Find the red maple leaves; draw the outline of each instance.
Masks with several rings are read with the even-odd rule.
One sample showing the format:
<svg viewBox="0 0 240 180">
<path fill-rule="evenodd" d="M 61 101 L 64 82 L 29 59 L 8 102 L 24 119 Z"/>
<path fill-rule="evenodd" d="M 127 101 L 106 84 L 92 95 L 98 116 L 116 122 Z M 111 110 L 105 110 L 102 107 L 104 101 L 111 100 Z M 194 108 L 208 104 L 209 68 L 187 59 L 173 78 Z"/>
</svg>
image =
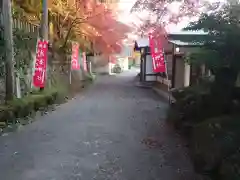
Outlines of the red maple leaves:
<svg viewBox="0 0 240 180">
<path fill-rule="evenodd" d="M 91 7 L 95 14 L 99 14 L 95 17 L 92 17 L 87 20 L 87 24 L 92 28 L 93 28 L 95 32 L 93 36 L 91 38 L 94 42 L 94 48 L 104 54 L 120 53 L 122 48 L 122 40 L 126 38 L 127 37 L 127 33 L 131 30 L 129 26 L 118 21 L 117 21 L 113 11 L 109 9 L 106 5 L 102 4 L 92 4 Z"/>
<path fill-rule="evenodd" d="M 205 8 L 210 5 L 209 3 L 204 0 L 185 0 L 181 1 L 175 0 L 137 0 L 133 7 L 131 11 L 134 12 L 139 11 L 137 12 L 146 11 L 150 13 L 152 17 L 156 17 L 154 23 L 150 17 L 151 21 L 149 20 L 142 20 L 142 24 L 140 27 L 136 27 L 143 32 L 140 33 L 147 33 L 153 29 L 158 29 L 163 32 L 164 32 L 165 27 L 170 24 L 176 24 L 180 22 L 186 17 L 194 17 L 200 14 L 204 9 Z"/>
</svg>

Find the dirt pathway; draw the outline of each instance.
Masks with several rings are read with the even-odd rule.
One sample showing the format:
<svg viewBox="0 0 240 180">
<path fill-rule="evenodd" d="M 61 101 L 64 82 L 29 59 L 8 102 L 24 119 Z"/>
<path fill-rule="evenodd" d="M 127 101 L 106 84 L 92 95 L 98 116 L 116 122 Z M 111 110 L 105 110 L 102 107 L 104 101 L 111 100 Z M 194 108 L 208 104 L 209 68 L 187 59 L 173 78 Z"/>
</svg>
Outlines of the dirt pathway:
<svg viewBox="0 0 240 180">
<path fill-rule="evenodd" d="M 90 89 L 82 95 L 57 108 L 57 110 L 16 132 L 4 137 L 0 137 L 0 179 L 3 180 L 197 180 L 194 174 L 184 149 L 180 144 L 177 136 L 173 132 L 169 131 L 164 122 L 166 112 L 167 104 L 149 89 L 139 89 L 133 85 L 133 73 L 129 72 L 116 76 L 108 76 L 100 77 Z"/>
</svg>

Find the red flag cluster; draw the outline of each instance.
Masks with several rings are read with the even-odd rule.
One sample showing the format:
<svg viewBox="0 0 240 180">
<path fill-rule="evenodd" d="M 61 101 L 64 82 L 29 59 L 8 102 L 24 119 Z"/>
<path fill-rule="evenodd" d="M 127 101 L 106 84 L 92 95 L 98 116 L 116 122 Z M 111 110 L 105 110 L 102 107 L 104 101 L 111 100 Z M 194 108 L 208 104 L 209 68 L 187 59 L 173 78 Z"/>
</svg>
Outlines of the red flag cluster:
<svg viewBox="0 0 240 180">
<path fill-rule="evenodd" d="M 82 60 L 83 70 L 86 71 L 87 71 L 87 67 L 86 54 L 85 52 L 82 52 L 82 54 L 80 53 L 79 44 L 75 42 L 73 42 L 72 45 L 72 53 L 71 66 L 71 70 L 80 70 L 80 60 Z M 78 55 L 81 54 L 81 56 Z"/>
</svg>

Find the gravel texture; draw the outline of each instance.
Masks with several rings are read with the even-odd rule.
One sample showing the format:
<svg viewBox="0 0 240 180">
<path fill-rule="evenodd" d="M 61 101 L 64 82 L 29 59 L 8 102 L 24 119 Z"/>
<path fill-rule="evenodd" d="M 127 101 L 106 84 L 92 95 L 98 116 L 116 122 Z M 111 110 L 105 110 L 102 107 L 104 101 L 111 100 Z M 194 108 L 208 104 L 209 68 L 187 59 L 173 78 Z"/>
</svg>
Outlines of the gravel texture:
<svg viewBox="0 0 240 180">
<path fill-rule="evenodd" d="M 134 78 L 136 71 L 132 70 L 119 75 L 105 76 L 98 77 L 96 81 L 88 90 L 67 103 L 60 106 L 53 112 L 39 118 L 33 123 L 24 127 L 17 132 L 11 133 L 6 136 L 0 138 L 0 179 L 3 180 L 197 180 L 198 178 L 194 173 L 188 157 L 185 148 L 179 138 L 165 123 L 167 103 L 150 89 L 142 89 L 134 86 Z"/>
</svg>

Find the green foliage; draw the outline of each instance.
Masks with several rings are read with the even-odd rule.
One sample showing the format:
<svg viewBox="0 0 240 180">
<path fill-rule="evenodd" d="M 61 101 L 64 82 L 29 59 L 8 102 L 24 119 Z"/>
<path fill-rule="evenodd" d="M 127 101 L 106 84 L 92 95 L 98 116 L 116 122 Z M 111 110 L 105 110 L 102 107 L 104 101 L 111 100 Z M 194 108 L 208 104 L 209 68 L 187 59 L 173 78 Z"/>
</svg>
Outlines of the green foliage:
<svg viewBox="0 0 240 180">
<path fill-rule="evenodd" d="M 92 82 L 94 81 L 96 77 L 95 76 L 94 74 L 88 73 L 85 75 L 86 80 Z"/>
<path fill-rule="evenodd" d="M 12 99 L 14 100 L 8 102 L 4 105 L 0 105 L 0 122 L 5 122 L 6 126 L 8 124 L 12 124 L 16 123 L 16 118 L 22 118 L 30 115 L 36 111 L 45 109 L 50 105 L 57 103 L 64 102 L 66 93 L 61 86 L 58 88 L 45 89 L 44 91 L 39 91 L 33 92 L 30 94 L 20 99 Z"/>
<path fill-rule="evenodd" d="M 219 166 L 223 160 L 230 156 L 239 149 L 240 141 L 240 131 L 239 127 L 240 127 L 239 115 L 235 116 L 227 116 L 217 117 L 212 119 L 208 119 L 208 120 L 194 127 L 190 145 L 190 147 L 194 161 L 197 170 L 207 172 L 211 174 L 216 173 Z M 231 179 L 233 178 L 228 178 Z"/>
<path fill-rule="evenodd" d="M 13 18 L 15 18 L 30 22 L 35 24 L 39 22 L 42 9 L 42 1 L 36 0 L 34 0 L 34 4 L 29 3 L 29 0 L 15 0 L 13 1 L 12 10 L 12 14 Z"/>
<path fill-rule="evenodd" d="M 27 68 L 29 68 L 30 64 L 32 61 L 32 56 L 31 52 L 33 51 L 35 46 L 36 46 L 37 38 L 36 34 L 27 32 L 25 30 L 15 29 L 13 31 L 14 48 L 15 62 L 15 67 L 17 71 L 22 70 L 26 71 Z M 4 54 L 5 50 L 4 45 L 4 41 L 1 37 L 0 42 L 0 63 L 1 61 L 0 68 L 0 74 L 1 76 L 4 75 L 4 67 L 5 61 Z"/>
<path fill-rule="evenodd" d="M 206 63 L 211 68 L 226 66 L 236 69 L 239 71 L 240 67 L 240 60 L 239 62 L 240 54 L 239 48 L 240 46 L 240 41 L 238 40 L 240 37 L 240 24 L 239 20 L 240 14 L 240 5 L 238 4 L 233 6 L 227 5 L 219 11 L 208 14 L 203 14 L 198 21 L 191 23 L 189 27 L 184 29 L 191 30 L 206 30 L 209 34 L 205 40 L 203 40 L 204 46 L 198 53 L 194 53 L 190 59 L 195 63 Z M 204 59 L 204 62 L 201 61 Z"/>
<path fill-rule="evenodd" d="M 36 45 L 37 39 L 36 34 L 30 33 L 25 32 L 24 30 L 14 29 L 13 33 L 14 35 L 14 49 L 16 65 L 15 67 L 17 70 L 21 69 L 25 69 L 29 68 L 32 61 L 33 61 L 31 52 L 35 50 L 34 48 Z"/>
<path fill-rule="evenodd" d="M 168 113 L 168 121 L 170 122 L 179 130 L 185 135 L 190 135 L 193 127 L 202 122 L 207 120 L 207 119 L 212 117 L 219 116 L 227 114 L 234 114 L 238 113 L 240 108 L 239 101 L 239 89 L 237 88 L 234 89 L 233 98 L 235 100 L 229 101 L 225 101 L 225 97 L 218 98 L 218 96 L 212 95 L 211 88 L 212 83 L 207 83 L 205 84 L 201 84 L 181 89 L 175 90 L 171 93 L 176 100 L 177 101 L 173 104 L 171 106 Z"/>
<path fill-rule="evenodd" d="M 168 121 L 170 122 L 179 130 L 185 135 L 189 135 L 191 131 L 192 127 L 193 127 L 200 122 L 204 121 L 207 117 L 212 116 L 213 112 L 213 108 L 211 108 L 212 102 L 210 105 L 209 103 L 208 96 L 210 95 L 206 94 L 191 94 L 179 100 L 174 104 L 171 107 L 168 114 Z"/>
<path fill-rule="evenodd" d="M 235 87 L 235 83 L 240 70 L 240 53 L 239 49 L 240 45 L 240 4 L 235 5 L 227 5 L 218 11 L 202 15 L 198 21 L 193 23 L 186 29 L 191 30 L 204 30 L 208 32 L 208 36 L 202 41 L 204 46 L 186 57 L 186 61 L 194 65 L 199 66 L 204 64 L 215 74 L 214 82 L 208 86 L 208 90 L 188 88 L 180 91 L 173 92 L 173 95 L 178 101 L 170 108 L 169 119 L 178 129 L 187 134 L 190 141 L 190 150 L 196 169 L 209 175 L 217 180 L 239 179 L 239 165 L 240 130 L 239 112 L 240 106 L 239 95 L 239 89 Z"/>
<path fill-rule="evenodd" d="M 188 96 L 200 94 L 205 94 L 209 93 L 209 90 L 211 82 L 207 81 L 206 81 L 196 85 L 191 86 L 178 89 L 174 89 L 171 91 L 172 95 L 177 101 L 185 98 Z"/>
<path fill-rule="evenodd" d="M 219 169 L 218 172 L 219 175 L 216 178 L 216 180 L 218 179 L 219 180 L 239 180 L 240 178 L 240 154 L 239 149 L 238 151 L 234 153 L 234 154 L 227 158 L 223 160 Z"/>
<path fill-rule="evenodd" d="M 234 100 L 229 103 L 225 103 L 224 97 L 216 99 L 216 96 L 212 95 L 210 90 L 210 86 L 201 86 L 197 86 L 184 88 L 180 90 L 173 91 L 173 95 L 177 101 L 170 107 L 168 115 L 168 121 L 172 123 L 178 130 L 186 136 L 190 143 L 190 152 L 192 156 L 196 170 L 208 175 L 217 180 L 225 180 L 230 179 L 237 180 L 240 174 L 239 171 L 240 164 L 239 163 L 239 151 L 233 157 L 232 154 L 238 150 L 240 146 L 240 124 L 239 117 L 240 119 L 239 111 L 240 107 L 239 96 L 239 88 L 235 88 L 233 96 Z"/>
<path fill-rule="evenodd" d="M 204 64 L 207 68 L 211 70 L 211 72 L 215 73 L 220 67 L 224 66 L 224 64 L 221 60 L 221 58 L 218 52 L 214 50 L 210 50 L 205 47 L 200 47 L 202 48 L 198 48 L 196 52 L 193 52 L 185 56 L 185 61 L 190 64 L 193 65 L 200 67 L 200 66 Z"/>
</svg>

